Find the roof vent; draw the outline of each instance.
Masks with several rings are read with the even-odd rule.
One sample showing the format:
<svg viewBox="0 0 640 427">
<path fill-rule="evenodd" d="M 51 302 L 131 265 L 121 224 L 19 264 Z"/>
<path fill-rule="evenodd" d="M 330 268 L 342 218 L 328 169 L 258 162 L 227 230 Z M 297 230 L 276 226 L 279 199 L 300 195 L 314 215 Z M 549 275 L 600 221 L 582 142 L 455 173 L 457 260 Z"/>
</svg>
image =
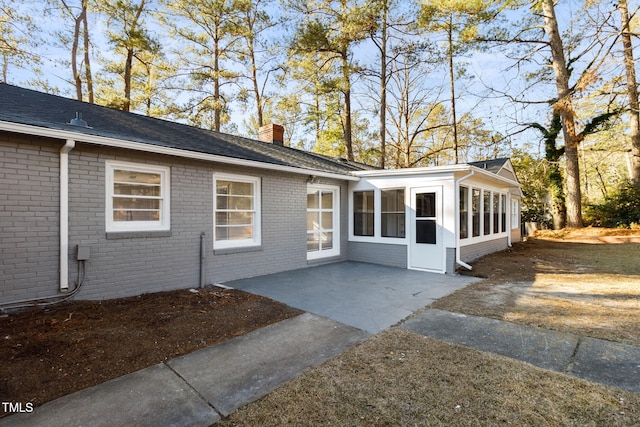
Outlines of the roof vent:
<svg viewBox="0 0 640 427">
<path fill-rule="evenodd" d="M 69 125 L 81 127 L 89 128 L 88 123 L 84 120 L 82 118 L 82 114 L 78 112 L 76 112 L 76 117 L 70 120 Z"/>
</svg>

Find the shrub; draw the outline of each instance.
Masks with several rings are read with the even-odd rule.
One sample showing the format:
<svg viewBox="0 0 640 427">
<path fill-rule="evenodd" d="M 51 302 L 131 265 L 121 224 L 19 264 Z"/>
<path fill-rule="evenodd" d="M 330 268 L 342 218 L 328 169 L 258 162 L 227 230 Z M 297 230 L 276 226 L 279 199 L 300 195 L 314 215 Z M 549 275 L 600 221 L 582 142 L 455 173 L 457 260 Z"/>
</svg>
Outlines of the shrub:
<svg viewBox="0 0 640 427">
<path fill-rule="evenodd" d="M 591 225 L 596 226 L 616 228 L 632 228 L 633 225 L 640 223 L 640 189 L 633 186 L 627 182 L 618 187 L 615 192 L 607 196 L 602 203 L 595 205 L 587 205 L 585 212 L 585 222 Z"/>
</svg>

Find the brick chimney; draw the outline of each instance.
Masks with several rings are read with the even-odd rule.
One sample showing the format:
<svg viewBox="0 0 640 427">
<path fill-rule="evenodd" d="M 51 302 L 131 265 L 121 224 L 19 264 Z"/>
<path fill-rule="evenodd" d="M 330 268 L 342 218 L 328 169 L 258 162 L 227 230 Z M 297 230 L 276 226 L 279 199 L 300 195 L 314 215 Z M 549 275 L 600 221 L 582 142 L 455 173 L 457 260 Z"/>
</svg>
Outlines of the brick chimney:
<svg viewBox="0 0 640 427">
<path fill-rule="evenodd" d="M 270 143 L 275 145 L 284 146 L 284 127 L 280 125 L 276 124 L 271 124 L 260 127 L 259 132 L 259 140 L 263 142 Z"/>
</svg>

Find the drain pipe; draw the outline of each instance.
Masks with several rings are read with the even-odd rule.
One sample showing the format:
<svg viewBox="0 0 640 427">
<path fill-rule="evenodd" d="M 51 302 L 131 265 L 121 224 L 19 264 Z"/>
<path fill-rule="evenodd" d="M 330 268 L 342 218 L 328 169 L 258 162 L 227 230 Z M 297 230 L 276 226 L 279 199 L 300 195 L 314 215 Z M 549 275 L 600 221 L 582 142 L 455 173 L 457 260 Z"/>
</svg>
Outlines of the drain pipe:
<svg viewBox="0 0 640 427">
<path fill-rule="evenodd" d="M 456 233 L 455 237 L 456 241 L 456 263 L 469 270 L 472 270 L 472 266 L 466 263 L 461 260 L 460 249 L 460 216 L 458 212 L 458 215 L 455 215 Z M 473 175 L 474 175 L 474 171 L 472 169 L 468 174 L 460 178 L 455 181 L 455 202 L 458 209 L 460 205 L 460 182 L 467 179 Z"/>
<path fill-rule="evenodd" d="M 59 288 L 61 292 L 66 292 L 69 290 L 68 277 L 69 229 L 69 163 L 68 154 L 75 146 L 75 141 L 68 139 L 60 152 L 60 283 Z"/>
</svg>

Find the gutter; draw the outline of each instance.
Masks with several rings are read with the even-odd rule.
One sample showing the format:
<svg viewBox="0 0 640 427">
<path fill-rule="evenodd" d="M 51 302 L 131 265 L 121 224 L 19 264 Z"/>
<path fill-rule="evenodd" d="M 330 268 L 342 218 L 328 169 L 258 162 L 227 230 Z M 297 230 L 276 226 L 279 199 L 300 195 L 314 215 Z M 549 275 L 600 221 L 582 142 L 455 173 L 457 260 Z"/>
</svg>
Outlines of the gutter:
<svg viewBox="0 0 640 427">
<path fill-rule="evenodd" d="M 60 152 L 60 271 L 60 281 L 59 288 L 61 292 L 66 292 L 69 290 L 68 277 L 69 230 L 69 165 L 68 154 L 75 146 L 75 140 L 68 139 Z"/>
<path fill-rule="evenodd" d="M 154 145 L 142 142 L 136 142 L 64 130 L 53 129 L 17 123 L 2 121 L 0 125 L 0 130 L 17 133 L 69 140 L 79 140 L 85 143 L 159 154 L 177 157 L 201 160 L 238 166 L 258 168 L 298 174 L 351 181 L 359 181 L 360 178 L 351 174 L 342 174 L 289 166 L 279 165 L 253 160 L 238 159 L 219 155 L 203 153 L 181 149 Z"/>
<path fill-rule="evenodd" d="M 467 269 L 471 271 L 472 270 L 472 266 L 466 263 L 461 260 L 460 249 L 460 216 L 458 212 L 458 215 L 455 215 L 455 222 L 456 258 L 456 263 Z M 459 210 L 460 202 L 460 183 L 464 180 L 469 178 L 474 175 L 474 171 L 472 168 L 468 174 L 460 178 L 456 179 L 455 184 L 455 205 Z"/>
</svg>

